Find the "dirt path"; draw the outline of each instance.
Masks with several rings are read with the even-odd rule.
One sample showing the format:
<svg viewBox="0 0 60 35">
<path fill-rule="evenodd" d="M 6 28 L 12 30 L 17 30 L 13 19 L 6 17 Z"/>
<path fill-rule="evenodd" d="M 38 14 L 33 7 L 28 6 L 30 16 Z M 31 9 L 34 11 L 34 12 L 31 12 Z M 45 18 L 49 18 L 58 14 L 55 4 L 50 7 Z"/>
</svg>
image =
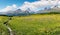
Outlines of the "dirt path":
<svg viewBox="0 0 60 35">
<path fill-rule="evenodd" d="M 13 35 L 13 31 L 12 30 L 8 25 L 8 22 L 13 18 L 10 18 L 5 22 L 2 24 L 6 25 L 7 29 L 8 29 L 9 35 Z"/>
<path fill-rule="evenodd" d="M 9 30 L 9 35 L 13 35 L 12 29 L 8 26 L 7 25 L 8 32 Z"/>
</svg>

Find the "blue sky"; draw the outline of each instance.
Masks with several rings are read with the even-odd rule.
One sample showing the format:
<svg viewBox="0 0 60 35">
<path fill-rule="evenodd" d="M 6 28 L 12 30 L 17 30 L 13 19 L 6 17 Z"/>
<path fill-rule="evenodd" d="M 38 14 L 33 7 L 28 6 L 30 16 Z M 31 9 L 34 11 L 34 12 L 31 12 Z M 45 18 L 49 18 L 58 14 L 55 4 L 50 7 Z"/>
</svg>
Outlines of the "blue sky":
<svg viewBox="0 0 60 35">
<path fill-rule="evenodd" d="M 0 9 L 2 9 L 6 7 L 7 6 L 9 6 L 15 4 L 18 6 L 20 6 L 26 1 L 31 2 L 38 1 L 36 0 L 0 0 Z"/>
<path fill-rule="evenodd" d="M 57 7 L 59 7 L 60 8 L 60 1 L 57 1 L 57 0 L 52 2 L 52 0 L 51 1 L 41 0 L 41 1 L 40 0 L 0 0 L 0 12 L 14 11 L 13 10 L 20 9 L 23 11 L 27 10 L 29 8 L 32 11 L 44 10 L 44 8 L 50 9 L 49 8 L 54 8 L 55 5 L 57 5 Z M 59 6 L 58 6 L 59 5 Z"/>
</svg>

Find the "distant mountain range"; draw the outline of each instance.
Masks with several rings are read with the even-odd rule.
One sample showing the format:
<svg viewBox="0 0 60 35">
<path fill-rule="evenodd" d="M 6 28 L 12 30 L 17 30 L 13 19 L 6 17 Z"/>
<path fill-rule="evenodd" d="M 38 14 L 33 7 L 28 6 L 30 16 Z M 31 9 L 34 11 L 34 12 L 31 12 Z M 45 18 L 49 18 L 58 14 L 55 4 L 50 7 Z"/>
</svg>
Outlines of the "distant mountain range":
<svg viewBox="0 0 60 35">
<path fill-rule="evenodd" d="M 11 16 L 16 16 L 27 15 L 32 14 L 36 14 L 40 13 L 38 14 L 43 13 L 55 12 L 60 12 L 60 8 L 54 7 L 55 8 L 51 8 L 49 9 L 45 8 L 44 10 L 40 10 L 36 12 L 32 11 L 28 8 L 27 10 L 23 11 L 20 9 L 18 9 L 14 11 L 2 12 L 0 12 L 0 15 L 4 15 Z"/>
</svg>

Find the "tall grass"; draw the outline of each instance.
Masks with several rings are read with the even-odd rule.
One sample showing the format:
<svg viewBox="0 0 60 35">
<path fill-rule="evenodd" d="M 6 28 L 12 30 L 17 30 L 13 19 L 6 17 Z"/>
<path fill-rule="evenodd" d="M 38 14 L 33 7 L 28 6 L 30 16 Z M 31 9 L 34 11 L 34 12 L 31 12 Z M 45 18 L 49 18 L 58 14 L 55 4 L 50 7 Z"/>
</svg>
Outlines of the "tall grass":
<svg viewBox="0 0 60 35">
<path fill-rule="evenodd" d="M 48 14 L 46 15 L 37 15 L 25 16 L 17 17 L 19 16 L 12 17 L 12 19 L 13 20 L 9 21 L 9 25 L 12 29 L 14 31 L 15 35 L 60 35 L 60 14 L 50 14 L 52 15 Z"/>
<path fill-rule="evenodd" d="M 2 16 L 0 16 L 0 35 L 8 35 L 8 31 L 6 27 L 3 23 L 7 20 L 8 20 L 8 17 Z"/>
</svg>

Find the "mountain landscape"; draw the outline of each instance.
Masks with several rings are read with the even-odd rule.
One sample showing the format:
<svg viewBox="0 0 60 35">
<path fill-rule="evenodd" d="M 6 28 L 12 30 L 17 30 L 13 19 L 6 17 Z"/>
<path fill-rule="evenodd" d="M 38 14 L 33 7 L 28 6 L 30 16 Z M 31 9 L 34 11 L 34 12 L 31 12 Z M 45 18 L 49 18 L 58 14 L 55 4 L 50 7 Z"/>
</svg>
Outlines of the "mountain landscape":
<svg viewBox="0 0 60 35">
<path fill-rule="evenodd" d="M 29 8 L 24 11 L 20 10 L 22 9 L 17 9 L 13 11 L 1 12 L 0 11 L 0 15 L 12 16 L 20 16 L 33 14 L 41 14 L 53 12 L 60 13 L 60 8 L 54 7 L 55 8 L 51 8 L 47 9 L 49 8 L 44 8 L 44 10 L 39 10 L 35 12 L 36 11 L 31 11 Z"/>
<path fill-rule="evenodd" d="M 0 0 L 0 35 L 60 35 L 60 0 Z"/>
</svg>

